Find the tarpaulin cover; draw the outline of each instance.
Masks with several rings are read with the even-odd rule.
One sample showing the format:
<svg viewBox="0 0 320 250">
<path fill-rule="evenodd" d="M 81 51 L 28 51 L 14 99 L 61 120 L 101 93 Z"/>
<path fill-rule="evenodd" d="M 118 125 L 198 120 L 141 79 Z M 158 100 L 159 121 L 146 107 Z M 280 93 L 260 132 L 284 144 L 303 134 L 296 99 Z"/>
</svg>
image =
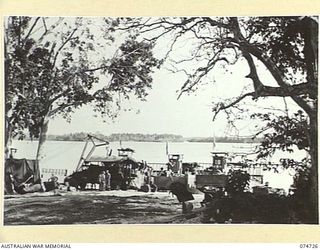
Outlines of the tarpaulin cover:
<svg viewBox="0 0 320 250">
<path fill-rule="evenodd" d="M 111 156 L 105 157 L 93 156 L 88 160 L 85 161 L 88 162 L 101 162 L 107 164 L 113 164 L 111 163 L 119 164 L 117 163 L 131 164 L 135 167 L 137 167 L 139 164 L 134 158 L 130 157 L 125 157 Z"/>
<path fill-rule="evenodd" d="M 31 183 L 36 183 L 40 182 L 40 173 L 39 168 L 38 161 L 34 160 L 24 159 L 16 159 L 10 158 L 12 159 L 7 159 L 5 163 L 5 190 L 9 190 L 12 189 L 10 175 L 11 173 L 14 179 L 15 185 L 19 185 L 25 181 L 32 175 L 34 176 L 30 180 Z"/>
</svg>

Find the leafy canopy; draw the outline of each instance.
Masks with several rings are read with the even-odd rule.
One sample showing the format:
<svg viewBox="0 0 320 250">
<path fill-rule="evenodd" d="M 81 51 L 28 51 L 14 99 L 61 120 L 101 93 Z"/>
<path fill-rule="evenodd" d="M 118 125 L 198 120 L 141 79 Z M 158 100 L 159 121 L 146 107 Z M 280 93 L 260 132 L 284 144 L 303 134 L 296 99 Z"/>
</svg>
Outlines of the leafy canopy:
<svg viewBox="0 0 320 250">
<path fill-rule="evenodd" d="M 70 121 L 72 111 L 90 102 L 94 105 L 94 109 L 104 115 L 112 117 L 116 114 L 113 104 L 119 100 L 119 96 L 129 97 L 130 93 L 143 100 L 147 95 L 147 89 L 151 88 L 152 79 L 151 75 L 154 68 L 159 65 L 159 61 L 153 57 L 152 48 L 152 43 L 130 39 L 123 41 L 118 50 L 112 52 L 114 46 L 115 38 L 108 33 L 105 28 L 106 23 L 102 19 L 76 18 L 26 17 L 10 17 L 6 20 L 5 39 L 5 69 L 6 121 L 13 135 L 23 139 L 25 129 L 28 129 L 31 137 L 38 137 L 42 123 L 46 117 L 51 118 L 57 115 L 61 115 Z M 104 74 L 106 80 L 102 81 L 100 76 Z M 96 23 L 101 25 L 98 30 Z"/>
</svg>

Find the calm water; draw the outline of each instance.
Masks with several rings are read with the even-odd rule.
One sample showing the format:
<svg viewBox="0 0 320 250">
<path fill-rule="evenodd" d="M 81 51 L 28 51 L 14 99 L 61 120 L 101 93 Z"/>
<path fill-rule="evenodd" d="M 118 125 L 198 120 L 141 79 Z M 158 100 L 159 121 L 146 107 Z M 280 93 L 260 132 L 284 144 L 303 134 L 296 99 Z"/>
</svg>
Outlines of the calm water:
<svg viewBox="0 0 320 250">
<path fill-rule="evenodd" d="M 85 142 L 54 141 L 47 141 L 44 147 L 45 157 L 41 163 L 41 168 L 64 169 L 68 169 L 68 173 L 72 173 L 75 169 L 84 146 Z M 139 161 L 143 160 L 152 163 L 167 163 L 166 148 L 166 143 L 158 142 L 129 142 L 122 142 L 122 147 L 126 148 L 127 147 L 135 149 L 134 158 Z M 179 153 L 184 155 L 183 162 L 206 162 L 210 163 L 212 160 L 210 154 L 212 150 L 212 143 L 206 143 L 182 142 L 180 143 L 169 143 L 168 148 L 170 153 Z M 288 171 L 283 171 L 279 174 L 264 171 L 264 180 L 269 182 L 271 186 L 280 187 L 287 189 L 292 182 L 292 177 Z M 17 153 L 15 153 L 15 158 L 25 158 L 34 159 L 36 154 L 37 146 L 37 142 L 25 141 L 14 141 L 12 146 L 18 149 Z M 256 144 L 235 143 L 216 143 L 215 151 L 238 152 L 250 152 Z M 307 155 L 304 151 L 295 150 L 294 154 L 291 154 L 280 152 L 274 155 L 270 161 L 274 162 L 278 162 L 280 158 L 289 157 L 299 161 Z M 106 156 L 106 150 L 104 146 L 96 149 L 93 155 L 98 156 Z M 117 149 L 120 147 L 119 142 L 111 142 L 109 148 L 113 150 L 113 154 L 117 154 Z M 90 149 L 90 143 L 87 149 Z"/>
</svg>

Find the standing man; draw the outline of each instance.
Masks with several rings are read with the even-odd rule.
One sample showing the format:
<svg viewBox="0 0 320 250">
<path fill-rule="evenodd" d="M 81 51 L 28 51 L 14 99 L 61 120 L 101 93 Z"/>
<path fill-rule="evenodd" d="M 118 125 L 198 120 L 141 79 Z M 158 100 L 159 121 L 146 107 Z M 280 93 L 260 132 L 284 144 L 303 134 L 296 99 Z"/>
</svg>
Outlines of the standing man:
<svg viewBox="0 0 320 250">
<path fill-rule="evenodd" d="M 111 175 L 109 171 L 110 170 L 106 170 L 105 176 L 106 184 L 106 189 L 107 191 L 111 190 Z"/>
<path fill-rule="evenodd" d="M 121 189 L 125 189 L 125 185 L 123 172 L 122 172 L 121 168 L 119 168 L 118 175 L 118 177 L 117 190 Z"/>
<path fill-rule="evenodd" d="M 105 191 L 106 189 L 106 180 L 105 171 L 102 171 L 100 175 L 99 176 L 99 191 Z"/>
</svg>

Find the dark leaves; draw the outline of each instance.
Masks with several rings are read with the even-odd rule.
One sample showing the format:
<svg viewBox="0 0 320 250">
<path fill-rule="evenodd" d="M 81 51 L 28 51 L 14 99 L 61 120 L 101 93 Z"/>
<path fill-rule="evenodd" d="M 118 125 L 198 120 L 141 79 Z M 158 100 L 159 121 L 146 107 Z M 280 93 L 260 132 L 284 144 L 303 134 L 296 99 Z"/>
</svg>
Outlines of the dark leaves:
<svg viewBox="0 0 320 250">
<path fill-rule="evenodd" d="M 305 72 L 306 67 L 303 54 L 304 41 L 301 36 L 301 28 L 299 25 L 299 17 L 253 17 L 245 21 L 243 21 L 251 43 L 260 48 L 264 53 L 267 56 L 275 63 L 280 71 L 285 75 L 292 75 L 291 70 L 295 73 L 300 72 Z"/>
<path fill-rule="evenodd" d="M 51 27 L 50 32 L 43 32 L 44 22 L 36 22 L 38 18 L 20 17 L 8 17 L 5 69 L 6 99 L 6 119 L 13 130 L 13 134 L 22 139 L 27 129 L 32 137 L 39 137 L 39 130 L 45 117 L 52 117 L 60 115 L 70 122 L 71 115 L 75 110 L 83 105 L 91 103 L 95 105 L 94 110 L 105 116 L 112 118 L 116 117 L 116 113 L 120 105 L 118 100 L 114 97 L 116 93 L 129 98 L 130 93 L 141 99 L 145 98 L 147 94 L 147 89 L 151 88 L 153 68 L 158 67 L 160 62 L 154 58 L 152 52 L 153 44 L 134 41 L 133 36 L 119 48 L 120 53 L 111 62 L 105 58 L 101 50 L 103 44 L 104 51 L 114 39 L 112 34 L 108 32 L 97 41 L 93 32 L 97 29 L 97 24 L 92 31 L 86 24 L 90 24 L 90 19 L 77 18 L 73 19 L 61 18 Z M 111 83 L 97 91 L 95 87 L 99 81 L 99 74 L 111 74 Z M 106 19 L 106 25 L 116 28 L 120 20 L 116 19 Z M 35 34 L 29 30 L 35 25 L 34 30 L 41 30 Z"/>
<path fill-rule="evenodd" d="M 228 177 L 227 183 L 225 188 L 228 193 L 233 194 L 238 194 L 244 192 L 247 187 L 249 186 L 250 176 L 246 171 L 240 170 L 234 170 L 229 172 Z"/>
<path fill-rule="evenodd" d="M 276 150 L 280 150 L 289 152 L 293 152 L 294 145 L 300 149 L 309 150 L 309 143 L 308 136 L 310 132 L 307 118 L 304 113 L 300 110 L 291 117 L 287 116 L 275 116 L 270 113 L 266 114 L 255 114 L 250 117 L 257 118 L 266 123 L 266 133 L 264 133 L 261 143 L 258 150 L 258 158 L 264 158 L 273 155 Z"/>
<path fill-rule="evenodd" d="M 147 94 L 146 90 L 151 87 L 152 80 L 151 75 L 153 73 L 153 69 L 159 65 L 160 63 L 153 55 L 152 51 L 153 47 L 153 43 L 143 42 L 139 42 L 135 40 L 128 40 L 120 46 L 120 53 L 117 57 L 113 59 L 108 69 L 108 73 L 112 75 L 109 90 L 121 93 L 127 98 L 129 93 L 133 93 L 139 98 L 144 98 Z"/>
</svg>

